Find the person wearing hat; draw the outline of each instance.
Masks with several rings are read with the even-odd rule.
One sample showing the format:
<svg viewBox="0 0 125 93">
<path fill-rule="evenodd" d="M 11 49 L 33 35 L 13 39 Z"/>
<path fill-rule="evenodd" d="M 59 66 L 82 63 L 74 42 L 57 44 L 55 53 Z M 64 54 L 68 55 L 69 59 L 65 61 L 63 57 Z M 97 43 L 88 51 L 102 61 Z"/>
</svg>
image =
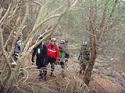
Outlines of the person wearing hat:
<svg viewBox="0 0 125 93">
<path fill-rule="evenodd" d="M 62 71 L 61 70 L 62 74 L 63 78 L 64 76 L 64 74 L 65 62 L 67 62 L 68 58 L 67 57 L 67 53 L 69 55 L 66 50 L 66 44 L 65 40 L 61 40 L 60 43 L 59 47 L 60 55 L 60 60 L 59 64 L 61 65 Z"/>
<path fill-rule="evenodd" d="M 36 60 L 37 70 L 38 68 L 40 73 L 39 74 L 40 78 L 38 79 L 42 79 L 46 81 L 47 79 L 47 72 L 48 58 L 48 52 L 47 47 L 44 43 L 43 45 L 41 41 L 41 43 L 33 49 L 32 58 L 32 64 L 34 64 L 34 58 L 36 55 Z M 37 42 L 40 42 L 38 41 L 42 39 L 42 38 L 40 35 L 37 40 Z"/>
<path fill-rule="evenodd" d="M 90 59 L 90 49 L 87 42 L 83 42 L 81 47 L 80 52 L 78 59 L 80 64 L 80 69 L 79 73 L 82 74 L 84 74 L 85 71 Z"/>
<path fill-rule="evenodd" d="M 21 54 L 23 49 L 23 45 L 22 36 L 20 35 L 17 40 L 15 46 L 13 55 L 14 61 L 13 63 L 12 61 L 12 65 L 16 65 L 16 62 L 18 58 Z"/>
<path fill-rule="evenodd" d="M 56 38 L 52 38 L 50 42 L 49 42 L 47 46 L 48 50 L 48 60 L 51 65 L 51 72 L 50 76 L 54 76 L 55 78 L 54 72 L 53 74 L 55 67 L 56 66 L 54 66 L 56 62 L 60 61 L 59 60 L 59 54 L 60 56 L 59 52 L 59 48 L 57 44 L 56 43 Z"/>
</svg>

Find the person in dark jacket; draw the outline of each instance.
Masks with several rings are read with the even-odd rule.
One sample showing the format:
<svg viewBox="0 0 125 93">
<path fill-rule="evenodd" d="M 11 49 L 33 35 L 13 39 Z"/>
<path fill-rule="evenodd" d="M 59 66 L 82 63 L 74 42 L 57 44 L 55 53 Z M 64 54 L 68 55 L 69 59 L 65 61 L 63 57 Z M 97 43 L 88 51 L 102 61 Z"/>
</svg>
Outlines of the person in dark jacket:
<svg viewBox="0 0 125 93">
<path fill-rule="evenodd" d="M 36 62 L 37 68 L 38 68 L 40 72 L 39 77 L 40 75 L 40 79 L 43 78 L 41 79 L 47 80 L 47 72 L 48 58 L 48 53 L 47 46 L 41 43 L 39 45 L 33 49 L 32 57 L 32 61 L 34 64 L 34 58 L 36 55 Z"/>
<path fill-rule="evenodd" d="M 80 53 L 78 58 L 80 65 L 80 71 L 79 72 L 80 74 L 84 74 L 85 71 L 90 61 L 90 49 L 88 43 L 89 42 L 83 42 L 82 47 L 81 45 Z"/>
</svg>

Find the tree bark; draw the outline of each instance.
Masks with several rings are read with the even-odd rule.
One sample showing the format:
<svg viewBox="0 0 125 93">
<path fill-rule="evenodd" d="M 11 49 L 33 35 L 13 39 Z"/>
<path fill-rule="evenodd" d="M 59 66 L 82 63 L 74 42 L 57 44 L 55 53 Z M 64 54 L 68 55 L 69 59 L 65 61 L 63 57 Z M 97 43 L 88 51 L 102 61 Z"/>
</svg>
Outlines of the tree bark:
<svg viewBox="0 0 125 93">
<path fill-rule="evenodd" d="M 97 56 L 96 53 L 96 41 L 95 37 L 92 37 L 93 40 L 91 41 L 93 41 L 91 45 L 91 55 L 90 62 L 85 72 L 85 74 L 84 81 L 87 86 L 88 86 L 91 79 L 92 72 L 94 64 L 95 64 L 96 56 Z"/>
</svg>

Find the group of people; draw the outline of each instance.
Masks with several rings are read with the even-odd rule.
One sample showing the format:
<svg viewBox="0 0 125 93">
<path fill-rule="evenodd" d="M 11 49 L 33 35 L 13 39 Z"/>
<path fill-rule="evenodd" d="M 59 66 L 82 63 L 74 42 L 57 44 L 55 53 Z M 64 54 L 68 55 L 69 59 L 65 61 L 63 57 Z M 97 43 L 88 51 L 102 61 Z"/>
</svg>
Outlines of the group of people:
<svg viewBox="0 0 125 93">
<path fill-rule="evenodd" d="M 60 65 L 62 69 L 62 74 L 64 71 L 65 65 L 67 62 L 69 58 L 69 53 L 67 51 L 67 41 L 65 40 L 60 40 L 59 45 L 57 45 L 57 41 L 56 38 L 51 38 L 51 40 L 49 42 L 45 44 L 41 42 L 41 43 L 36 46 L 33 50 L 32 55 L 32 64 L 36 63 L 36 65 L 39 70 L 39 75 L 40 79 L 47 80 L 47 70 L 49 62 L 51 66 L 51 71 L 50 76 L 55 77 L 54 73 L 55 65 L 59 64 Z M 82 47 L 81 45 L 80 53 L 78 58 L 80 65 L 80 69 L 79 73 L 82 74 L 84 74 L 85 70 L 86 70 L 88 65 L 90 61 L 90 48 L 88 42 L 83 42 Z M 19 55 L 20 55 L 21 52 L 23 47 L 22 48 L 23 44 L 21 38 L 22 37 L 19 37 L 16 43 L 14 52 L 13 56 L 15 61 L 17 60 Z M 39 36 L 36 42 L 40 41 L 42 38 L 43 37 Z M 14 65 L 17 63 L 15 62 L 11 63 Z"/>
<path fill-rule="evenodd" d="M 36 63 L 36 65 L 39 70 L 39 78 L 45 80 L 47 80 L 47 69 L 49 62 L 51 66 L 51 71 L 50 76 L 55 77 L 54 73 L 55 65 L 57 64 L 61 65 L 62 71 L 63 73 L 65 66 L 65 62 L 67 62 L 69 57 L 69 55 L 66 50 L 66 42 L 65 40 L 61 40 L 59 44 L 60 45 L 57 45 L 57 41 L 56 38 L 51 38 L 51 39 L 47 44 L 43 44 L 42 42 L 37 46 L 33 49 L 32 56 L 32 63 L 33 65 L 35 61 Z M 38 40 L 41 40 L 41 37 L 39 37 Z M 36 57 L 36 61 L 35 59 Z"/>
</svg>

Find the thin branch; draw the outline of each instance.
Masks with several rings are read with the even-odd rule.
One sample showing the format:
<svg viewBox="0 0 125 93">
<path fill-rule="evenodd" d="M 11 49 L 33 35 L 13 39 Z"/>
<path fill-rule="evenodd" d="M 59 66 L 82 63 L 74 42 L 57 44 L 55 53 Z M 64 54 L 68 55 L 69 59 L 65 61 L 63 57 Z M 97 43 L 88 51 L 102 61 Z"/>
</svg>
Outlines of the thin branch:
<svg viewBox="0 0 125 93">
<path fill-rule="evenodd" d="M 28 71 L 25 68 L 21 68 L 20 71 L 21 69 L 26 72 L 26 77 L 24 77 L 18 81 L 18 84 L 20 82 L 26 83 L 26 81 L 28 80 L 29 77 L 29 74 Z M 24 78 L 25 78 L 25 79 Z M 23 79 L 24 79 L 24 80 Z M 23 81 L 22 81 L 23 80 Z"/>
<path fill-rule="evenodd" d="M 42 10 L 44 10 L 44 9 L 46 6 L 48 2 L 44 2 L 46 3 L 42 6 L 41 6 L 37 16 L 37 18 L 34 25 L 33 29 L 34 29 L 36 26 L 37 21 L 39 20 L 39 16 Z M 24 43 L 25 45 L 27 43 L 32 34 L 34 34 L 35 31 L 33 30 L 31 32 L 30 30 L 30 32 L 27 37 Z"/>
<path fill-rule="evenodd" d="M 69 10 L 70 10 L 76 5 L 79 0 L 74 0 L 73 4 L 71 5 Z"/>
<path fill-rule="evenodd" d="M 3 82 L 5 85 L 9 79 L 11 75 L 11 67 L 9 63 L 8 56 L 7 58 L 7 53 L 4 48 L 3 41 L 3 32 L 1 28 L 0 31 L 0 36 L 2 49 L 3 54 L 6 60 L 5 61 L 6 65 L 7 63 L 8 69 L 8 74 L 4 81 Z"/>
<path fill-rule="evenodd" d="M 4 47 L 5 49 L 8 44 L 13 35 L 14 30 L 12 30 L 6 42 L 5 43 Z M 15 28 L 15 27 L 14 26 L 14 28 Z"/>
<path fill-rule="evenodd" d="M 29 47 L 31 43 L 33 38 L 34 38 L 35 34 L 33 34 L 38 32 L 37 28 L 38 29 L 40 27 L 46 22 L 53 18 L 61 16 L 63 14 L 56 14 L 58 15 L 54 15 L 46 19 L 34 28 L 30 34 L 28 35 L 31 37 L 28 37 L 25 43 L 26 45 L 24 49 L 25 50 L 27 50 Z M 26 43 L 27 41 L 27 45 Z"/>
<path fill-rule="evenodd" d="M 119 0 L 115 0 L 114 3 L 113 8 L 112 6 L 112 10 L 109 17 L 111 18 L 112 17 L 114 12 Z"/>
<path fill-rule="evenodd" d="M 111 12 L 112 11 L 109 16 L 107 19 L 106 17 L 107 21 L 106 19 L 104 24 L 103 22 L 103 26 L 102 29 L 99 30 L 101 30 L 99 34 L 98 33 L 98 37 L 97 40 L 100 41 L 101 41 L 103 36 L 105 33 L 105 32 L 109 31 L 110 27 L 112 28 L 112 27 L 115 22 L 116 19 L 111 21 L 115 21 L 113 22 L 112 23 L 110 26 L 112 15 L 115 10 L 116 6 L 117 6 L 118 2 L 119 1 L 115 0 L 115 4 L 114 2 Z M 105 4 L 105 6 L 106 6 L 106 5 Z M 102 20 L 103 20 L 103 19 L 102 18 Z"/>
<path fill-rule="evenodd" d="M 0 22 L 0 26 L 1 26 L 7 17 L 11 9 L 11 4 L 10 4 L 6 12 L 2 18 L 1 18 Z"/>
<path fill-rule="evenodd" d="M 34 0 L 31 0 L 32 2 L 40 6 L 41 6 L 43 5 L 39 2 Z"/>
</svg>

